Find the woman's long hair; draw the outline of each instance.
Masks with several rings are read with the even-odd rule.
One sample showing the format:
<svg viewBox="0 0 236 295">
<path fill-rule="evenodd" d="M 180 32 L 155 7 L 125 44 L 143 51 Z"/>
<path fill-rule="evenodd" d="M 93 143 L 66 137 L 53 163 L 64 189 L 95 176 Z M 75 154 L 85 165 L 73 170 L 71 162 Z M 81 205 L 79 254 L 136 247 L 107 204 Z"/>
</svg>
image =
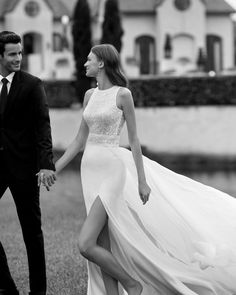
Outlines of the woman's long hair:
<svg viewBox="0 0 236 295">
<path fill-rule="evenodd" d="M 98 59 L 103 61 L 104 62 L 104 66 L 105 72 L 109 79 L 112 84 L 120 86 L 127 87 L 128 83 L 128 81 L 121 68 L 120 58 L 118 52 L 114 46 L 110 44 L 99 44 L 101 45 L 96 45 L 92 47 L 91 52 L 96 55 Z"/>
</svg>

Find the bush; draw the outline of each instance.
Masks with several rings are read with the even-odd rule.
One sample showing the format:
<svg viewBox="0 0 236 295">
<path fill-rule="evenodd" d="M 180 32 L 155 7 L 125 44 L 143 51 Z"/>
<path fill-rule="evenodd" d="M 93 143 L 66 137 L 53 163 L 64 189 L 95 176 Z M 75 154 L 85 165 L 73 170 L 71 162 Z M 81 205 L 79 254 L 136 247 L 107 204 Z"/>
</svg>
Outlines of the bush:
<svg viewBox="0 0 236 295">
<path fill-rule="evenodd" d="M 218 76 L 216 77 L 185 77 L 177 78 L 179 77 L 162 78 L 130 79 L 130 88 L 133 94 L 136 107 L 179 106 L 202 105 L 236 105 L 236 76 Z M 46 81 L 45 86 L 48 97 L 49 105 L 51 107 L 56 107 L 60 108 L 65 107 L 70 107 L 72 103 L 78 101 L 76 95 L 74 82 L 70 81 Z"/>
<path fill-rule="evenodd" d="M 236 76 L 217 76 L 215 77 L 174 77 L 166 78 L 134 79 L 130 80 L 130 88 L 133 94 L 136 106 L 139 107 L 173 106 L 203 105 L 227 105 L 236 104 Z"/>
<path fill-rule="evenodd" d="M 76 94 L 74 83 L 74 81 L 60 80 L 55 81 L 51 80 L 52 81 L 44 81 L 44 85 L 47 96 L 49 107 L 54 108 L 66 108 L 70 107 L 73 103 L 78 101 Z"/>
</svg>

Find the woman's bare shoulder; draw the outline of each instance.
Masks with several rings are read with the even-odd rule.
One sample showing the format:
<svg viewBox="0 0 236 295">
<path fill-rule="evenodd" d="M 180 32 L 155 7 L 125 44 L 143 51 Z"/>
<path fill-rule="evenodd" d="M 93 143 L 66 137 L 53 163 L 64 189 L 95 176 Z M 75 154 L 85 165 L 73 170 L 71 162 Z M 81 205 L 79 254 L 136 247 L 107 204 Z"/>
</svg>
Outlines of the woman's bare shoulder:
<svg viewBox="0 0 236 295">
<path fill-rule="evenodd" d="M 89 100 L 93 93 L 95 89 L 96 88 L 92 88 L 88 90 L 87 90 L 84 96 L 84 100 L 83 105 L 84 107 L 88 104 Z"/>
<path fill-rule="evenodd" d="M 133 103 L 133 99 L 131 91 L 126 87 L 120 87 L 118 91 L 117 98 L 117 106 L 122 109 L 124 106 L 125 105 L 128 103 L 128 104 Z"/>
<path fill-rule="evenodd" d="M 118 94 L 120 96 L 126 97 L 127 96 L 132 96 L 130 89 L 129 89 L 126 87 L 119 87 Z"/>
</svg>

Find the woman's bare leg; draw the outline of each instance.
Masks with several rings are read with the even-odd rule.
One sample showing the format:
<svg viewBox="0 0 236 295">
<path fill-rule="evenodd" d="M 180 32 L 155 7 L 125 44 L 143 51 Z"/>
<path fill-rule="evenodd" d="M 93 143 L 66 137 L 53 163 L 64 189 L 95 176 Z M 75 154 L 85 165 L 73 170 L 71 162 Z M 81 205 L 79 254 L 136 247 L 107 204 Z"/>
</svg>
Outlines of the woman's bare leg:
<svg viewBox="0 0 236 295">
<path fill-rule="evenodd" d="M 129 295 L 140 295 L 142 291 L 142 287 L 141 284 L 131 277 L 120 265 L 112 254 L 112 253 L 98 245 L 97 246 L 97 241 L 98 237 L 104 226 L 107 220 L 107 215 L 104 207 L 101 201 L 99 195 L 94 202 L 86 219 L 81 231 L 79 241 L 79 248 L 81 253 L 84 257 L 100 266 L 102 270 L 112 277 L 118 280 L 122 285 Z"/>
<path fill-rule="evenodd" d="M 118 281 L 109 275 L 101 269 L 103 280 L 105 287 L 107 295 L 119 295 L 118 286 Z M 109 251 L 111 251 L 110 240 L 109 235 L 108 224 L 108 223 L 107 220 L 99 236 L 97 241 L 98 245 L 104 248 Z"/>
</svg>

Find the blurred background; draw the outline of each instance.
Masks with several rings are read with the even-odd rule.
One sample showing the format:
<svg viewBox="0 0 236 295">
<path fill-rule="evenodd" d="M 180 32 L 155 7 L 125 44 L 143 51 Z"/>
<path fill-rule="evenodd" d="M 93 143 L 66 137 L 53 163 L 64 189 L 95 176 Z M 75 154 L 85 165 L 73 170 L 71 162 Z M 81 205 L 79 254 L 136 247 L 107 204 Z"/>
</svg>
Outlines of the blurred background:
<svg viewBox="0 0 236 295">
<path fill-rule="evenodd" d="M 11 30 L 21 34 L 24 52 L 22 68 L 44 80 L 50 108 L 53 142 L 56 157 L 62 153 L 68 144 L 75 136 L 79 126 L 82 112 L 83 95 L 87 89 L 96 84 L 85 76 L 84 64 L 92 45 L 102 43 L 112 43 L 120 53 L 123 70 L 129 79 L 135 102 L 139 135 L 144 154 L 170 168 L 187 174 L 211 172 L 222 172 L 222 178 L 226 173 L 234 173 L 236 166 L 236 51 L 236 0 L 0 0 L 0 30 Z M 128 146 L 127 133 L 124 129 L 121 140 L 121 145 Z"/>
</svg>

